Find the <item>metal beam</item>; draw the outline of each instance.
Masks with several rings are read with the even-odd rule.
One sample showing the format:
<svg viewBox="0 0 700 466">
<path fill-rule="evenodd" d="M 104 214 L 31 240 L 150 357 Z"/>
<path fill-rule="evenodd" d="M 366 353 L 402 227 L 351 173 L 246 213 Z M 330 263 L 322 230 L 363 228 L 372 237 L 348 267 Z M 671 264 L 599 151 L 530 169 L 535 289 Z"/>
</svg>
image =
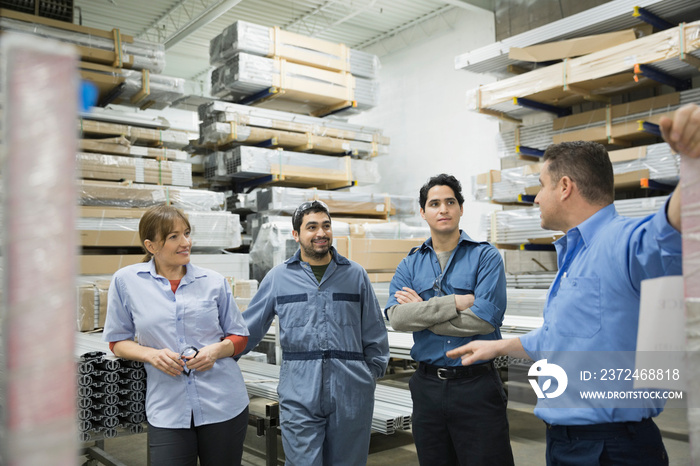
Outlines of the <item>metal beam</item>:
<svg viewBox="0 0 700 466">
<path fill-rule="evenodd" d="M 495 10 L 495 2 L 492 0 L 473 0 L 469 1 L 463 0 L 442 0 L 442 3 L 461 8 L 466 10 L 473 11 L 488 11 L 493 13 Z"/>
<path fill-rule="evenodd" d="M 242 0 L 181 0 L 155 21 L 147 28 L 138 34 L 137 37 L 165 44 L 166 50 L 170 48 L 200 28 L 219 17 L 238 4 Z"/>
</svg>

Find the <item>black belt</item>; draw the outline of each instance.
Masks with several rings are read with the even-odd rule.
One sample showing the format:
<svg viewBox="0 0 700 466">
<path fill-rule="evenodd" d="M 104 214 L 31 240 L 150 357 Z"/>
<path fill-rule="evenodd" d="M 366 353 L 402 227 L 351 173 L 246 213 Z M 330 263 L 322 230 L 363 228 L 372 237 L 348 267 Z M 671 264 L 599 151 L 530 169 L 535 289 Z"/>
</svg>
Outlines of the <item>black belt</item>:
<svg viewBox="0 0 700 466">
<path fill-rule="evenodd" d="M 283 351 L 283 360 L 313 360 L 324 359 L 322 360 L 330 359 L 353 360 L 364 360 L 364 356 L 363 353 L 337 350 L 314 350 L 316 351 L 300 352 L 291 352 Z"/>
<path fill-rule="evenodd" d="M 420 362 L 419 364 L 418 371 L 424 374 L 436 377 L 442 380 L 448 380 L 452 379 L 473 377 L 486 374 L 491 371 L 493 367 L 491 362 L 467 366 L 453 366 L 445 367 L 435 366 Z"/>
<path fill-rule="evenodd" d="M 637 430 L 655 424 L 651 418 L 646 418 L 640 421 L 623 422 L 568 426 L 564 425 L 552 425 L 545 423 L 549 434 L 559 438 L 576 439 L 600 440 L 623 435 L 629 435 L 634 434 Z"/>
</svg>

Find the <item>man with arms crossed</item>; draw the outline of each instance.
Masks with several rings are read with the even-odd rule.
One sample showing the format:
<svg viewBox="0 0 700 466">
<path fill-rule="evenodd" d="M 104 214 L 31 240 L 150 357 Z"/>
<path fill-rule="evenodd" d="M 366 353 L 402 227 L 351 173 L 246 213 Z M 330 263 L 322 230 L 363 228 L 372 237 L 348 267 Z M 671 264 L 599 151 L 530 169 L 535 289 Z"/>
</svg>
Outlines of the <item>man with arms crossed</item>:
<svg viewBox="0 0 700 466">
<path fill-rule="evenodd" d="M 333 239 L 330 214 L 324 202 L 313 201 L 301 204 L 292 216 L 293 234 L 301 249 L 288 260 L 272 269 L 263 279 L 257 292 L 243 315 L 250 333 L 246 351 L 252 350 L 265 335 L 275 315 L 279 316 L 279 336 L 283 354 L 278 388 L 283 446 L 287 465 L 354 465 L 367 464 L 376 380 L 384 375 L 389 359 L 389 349 L 387 332 L 377 300 L 367 274 L 360 265 L 341 256 L 331 245 Z"/>
<path fill-rule="evenodd" d="M 458 228 L 464 202 L 459 181 L 454 176 L 442 174 L 431 178 L 419 191 L 420 214 L 430 227 L 431 237 L 422 245 L 409 253 L 398 266 L 390 287 L 390 298 L 386 307 L 386 314 L 394 330 L 414 331 L 414 344 L 410 355 L 420 364 L 409 383 L 413 401 L 413 433 L 419 460 L 422 465 L 513 465 L 506 414 L 506 399 L 500 378 L 489 357 L 470 367 L 461 367 L 458 360 L 447 358 L 444 352 L 473 340 L 500 340 L 500 330 L 506 305 L 506 284 L 502 259 L 498 251 L 488 243 L 474 241 Z"/>
<path fill-rule="evenodd" d="M 450 357 L 461 357 L 464 365 L 505 354 L 538 360 L 542 352 L 608 351 L 612 357 L 616 352 L 635 351 L 638 325 L 641 280 L 681 273 L 680 194 L 678 187 L 659 213 L 640 219 L 619 217 L 613 204 L 613 172 L 609 157 L 604 147 L 596 143 L 579 141 L 552 145 L 546 151 L 540 177 L 541 189 L 535 200 L 541 210 L 542 228 L 562 231 L 567 234 L 556 242 L 559 270 L 546 298 L 543 326 L 519 338 L 494 342 L 473 342 L 446 354 Z M 633 408 L 595 407 L 543 408 L 541 400 L 534 412 L 547 423 L 547 444 L 546 457 L 548 465 L 594 465 L 603 464 L 648 465 L 667 465 L 669 461 L 658 429 L 652 419 L 662 411 L 663 405 L 650 406 L 642 403 Z M 664 137 L 675 150 L 692 157 L 700 156 L 700 109 L 693 104 L 677 110 L 674 120 L 663 118 L 660 123 Z"/>
</svg>

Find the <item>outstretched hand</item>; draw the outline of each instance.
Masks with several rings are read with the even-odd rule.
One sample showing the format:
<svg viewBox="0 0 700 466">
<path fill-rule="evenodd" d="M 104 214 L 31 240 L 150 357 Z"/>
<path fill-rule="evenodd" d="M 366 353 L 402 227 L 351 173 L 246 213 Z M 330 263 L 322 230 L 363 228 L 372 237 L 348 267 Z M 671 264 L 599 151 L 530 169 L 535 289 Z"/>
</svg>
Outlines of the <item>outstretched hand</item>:
<svg viewBox="0 0 700 466">
<path fill-rule="evenodd" d="M 681 154 L 692 158 L 696 158 L 700 157 L 700 107 L 695 104 L 689 104 L 682 107 L 675 112 L 673 119 L 665 116 L 660 119 L 659 125 L 663 138 L 671 147 L 675 151 Z"/>
</svg>

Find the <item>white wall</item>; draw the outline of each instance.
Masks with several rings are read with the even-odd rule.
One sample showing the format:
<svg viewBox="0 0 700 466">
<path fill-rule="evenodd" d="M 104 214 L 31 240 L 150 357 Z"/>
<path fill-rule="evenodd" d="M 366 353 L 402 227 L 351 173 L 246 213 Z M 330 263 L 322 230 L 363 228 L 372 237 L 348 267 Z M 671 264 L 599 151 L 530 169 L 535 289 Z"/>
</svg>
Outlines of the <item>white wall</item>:
<svg viewBox="0 0 700 466">
<path fill-rule="evenodd" d="M 405 49 L 381 57 L 380 100 L 378 107 L 350 119 L 351 123 L 363 124 L 383 129 L 385 134 L 391 138 L 390 155 L 376 158 L 382 179 L 379 184 L 363 190 L 413 196 L 417 199 L 419 190 L 429 177 L 443 172 L 454 175 L 461 181 L 465 198 L 464 211 L 461 226 L 474 239 L 486 240 L 480 232 L 481 214 L 494 210 L 495 206 L 482 202 L 471 201 L 472 176 L 493 169 L 500 169 L 500 164 L 496 150 L 498 123 L 495 119 L 466 110 L 465 91 L 494 80 L 489 77 L 454 69 L 454 56 L 494 42 L 494 15 L 486 11 L 467 11 L 456 7 L 450 14 L 452 29 Z"/>
</svg>

